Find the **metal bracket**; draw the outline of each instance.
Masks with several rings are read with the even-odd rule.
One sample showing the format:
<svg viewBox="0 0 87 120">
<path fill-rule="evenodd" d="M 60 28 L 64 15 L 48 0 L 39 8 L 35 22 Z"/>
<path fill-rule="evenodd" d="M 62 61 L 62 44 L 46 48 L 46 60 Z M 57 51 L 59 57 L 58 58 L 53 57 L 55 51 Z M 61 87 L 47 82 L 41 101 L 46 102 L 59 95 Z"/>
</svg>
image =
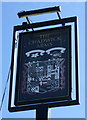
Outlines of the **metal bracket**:
<svg viewBox="0 0 87 120">
<path fill-rule="evenodd" d="M 30 24 L 31 24 L 29 19 L 28 18 L 27 16 L 26 19 L 29 25 Z M 34 31 L 33 27 L 32 30 L 33 31 Z"/>
<path fill-rule="evenodd" d="M 59 18 L 60 20 L 61 18 L 61 17 L 58 11 L 57 14 Z"/>
<path fill-rule="evenodd" d="M 60 21 L 61 19 L 61 17 L 59 12 L 57 12 L 57 14 Z M 64 24 L 61 25 L 64 26 L 65 26 L 65 22 Z"/>
<path fill-rule="evenodd" d="M 24 11 L 20 12 L 17 14 L 19 18 L 26 17 L 26 19 L 29 25 L 31 24 L 29 19 L 28 16 L 33 16 L 37 15 L 50 13 L 57 12 L 57 14 L 60 20 L 61 18 L 59 12 L 61 12 L 61 7 L 60 6 L 57 6 L 53 7 L 41 9 L 29 11 Z M 33 27 L 32 29 L 31 27 L 32 31 L 34 31 Z M 27 28 L 26 31 L 28 31 Z"/>
<path fill-rule="evenodd" d="M 61 12 L 61 7 L 60 6 L 57 6 L 53 7 L 41 9 L 29 11 L 23 11 L 18 13 L 18 17 L 20 18 L 23 17 L 33 16 L 37 15 L 50 13 L 57 12 Z"/>
</svg>

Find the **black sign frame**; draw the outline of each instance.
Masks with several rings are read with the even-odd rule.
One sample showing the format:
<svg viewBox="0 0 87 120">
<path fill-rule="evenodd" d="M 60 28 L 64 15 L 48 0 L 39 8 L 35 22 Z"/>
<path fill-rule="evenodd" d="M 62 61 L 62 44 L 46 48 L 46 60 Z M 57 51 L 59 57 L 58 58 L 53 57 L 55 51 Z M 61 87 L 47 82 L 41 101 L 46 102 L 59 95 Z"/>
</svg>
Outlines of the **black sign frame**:
<svg viewBox="0 0 87 120">
<path fill-rule="evenodd" d="M 59 20 L 54 20 L 43 22 L 30 24 L 30 25 L 27 24 L 18 26 L 14 26 L 13 38 L 13 42 L 12 55 L 11 71 L 10 86 L 9 95 L 9 99 L 8 110 L 11 112 L 22 111 L 32 109 L 36 109 L 38 105 L 43 105 L 43 104 L 48 106 L 49 107 L 54 107 L 73 105 L 79 104 L 79 93 L 78 78 L 78 50 L 77 35 L 77 17 L 69 17 L 71 18 L 66 18 Z M 67 23 L 74 23 L 74 31 L 75 37 L 74 35 L 75 39 L 75 58 L 76 74 L 76 100 L 68 99 L 70 100 L 55 101 L 47 102 L 39 103 L 41 102 L 37 103 L 29 104 L 22 106 L 18 105 L 14 107 L 11 107 L 11 101 L 12 89 L 13 73 L 14 57 L 15 41 L 15 33 L 18 31 L 28 29 L 42 27 L 53 25 L 63 24 L 61 25 L 63 25 Z"/>
<path fill-rule="evenodd" d="M 72 72 L 71 72 L 71 66 L 73 66 L 71 65 L 71 26 L 62 26 L 62 27 L 56 27 L 56 28 L 45 29 L 45 30 L 37 30 L 37 31 L 32 31 L 32 32 L 25 32 L 25 33 L 21 33 L 19 34 L 19 46 L 18 46 L 18 60 L 17 60 L 17 77 L 16 76 L 15 105 L 19 106 L 18 105 L 33 104 L 33 103 L 38 103 L 39 102 L 40 103 L 40 102 L 43 103 L 48 101 L 49 102 L 50 101 L 51 102 L 51 101 L 58 101 L 58 100 L 60 101 L 60 100 L 71 100 L 71 80 L 72 78 L 71 78 L 71 74 Z M 52 90 L 50 89 L 48 90 L 48 93 L 46 92 L 45 93 L 42 92 L 42 93 L 41 92 L 39 94 L 37 92 L 35 93 L 35 92 L 31 92 L 30 95 L 29 95 L 29 93 L 26 92 L 25 90 L 22 90 L 22 88 L 26 87 L 26 85 L 24 86 L 24 84 L 27 84 L 25 83 L 26 80 L 23 81 L 22 83 L 23 77 L 25 79 L 26 76 L 28 75 L 22 75 L 23 72 L 25 74 L 26 72 L 25 72 L 26 70 L 22 69 L 26 67 L 26 69 L 28 68 L 28 65 L 26 65 L 23 67 L 24 63 L 22 64 L 22 61 L 24 61 L 24 59 L 29 59 L 29 56 L 28 55 L 29 55 L 29 53 L 34 51 L 35 52 L 35 47 L 36 47 L 36 51 L 39 46 L 39 52 L 41 51 L 41 52 L 43 52 L 47 50 L 48 51 L 47 48 L 49 48 L 52 47 L 51 49 L 48 49 L 54 51 L 58 50 L 58 51 L 63 51 L 63 50 L 66 51 L 66 50 L 64 50 L 65 48 L 63 48 L 62 46 L 65 46 L 66 47 L 66 44 L 67 44 L 67 55 L 65 54 L 65 56 L 67 60 L 65 60 L 65 61 L 68 61 L 66 62 L 67 66 L 66 66 L 66 75 L 67 77 L 66 77 L 66 83 L 62 83 L 62 84 L 66 84 L 66 88 L 65 89 L 62 89 L 62 87 L 60 87 L 60 89 L 57 88 L 56 85 L 52 85 L 52 83 L 51 83 L 51 86 L 53 88 L 53 86 L 55 86 L 54 88 L 56 89 L 53 89 Z M 59 37 L 58 37 L 58 40 L 56 40 L 57 38 L 56 39 L 52 39 L 53 38 L 55 37 L 53 36 L 53 32 L 57 33 L 55 35 L 57 34 L 57 36 L 58 36 L 58 32 L 62 31 L 62 34 L 61 35 L 65 34 L 66 36 L 67 32 L 68 32 L 69 35 L 68 35 L 68 38 L 67 38 L 68 40 L 64 40 L 64 42 L 63 42 L 63 40 L 60 39 Z M 46 60 L 47 56 L 52 56 L 53 57 L 52 55 L 49 55 L 50 54 L 46 55 L 47 53 L 45 53 L 45 58 L 44 58 L 44 55 L 42 56 L 44 60 L 43 61 L 41 61 L 41 58 L 39 59 L 39 57 L 36 58 L 40 60 L 38 62 L 40 63 L 38 63 L 36 62 L 36 63 L 32 63 L 32 62 L 30 64 L 32 64 L 34 68 L 34 65 L 36 65 L 37 66 L 37 64 L 41 64 L 41 62 L 42 62 L 42 64 L 44 64 L 45 61 L 46 66 L 44 66 L 45 67 L 47 66 L 47 64 L 50 64 L 50 62 L 48 60 Z M 50 87 L 50 85 L 47 85 L 47 87 L 46 87 L 46 84 L 45 84 L 45 90 L 44 87 L 40 87 L 40 82 L 38 83 L 36 82 L 36 86 L 35 86 L 35 82 L 33 83 L 33 81 L 30 83 L 30 85 L 32 86 L 31 90 L 33 89 L 33 91 L 34 91 L 34 89 L 37 87 L 38 90 L 38 87 L 44 90 L 44 91 L 46 91 L 47 87 Z M 56 50 L 53 50 L 53 49 L 55 49 L 55 47 L 53 48 L 53 46 L 59 46 L 57 44 L 59 44 L 60 43 L 61 44 L 61 42 L 59 42 L 57 43 L 57 41 L 60 41 L 61 40 L 62 41 L 62 44 L 61 47 L 56 47 Z M 46 42 L 46 38 L 47 38 L 47 40 L 49 41 L 49 39 L 52 39 L 52 41 L 51 41 L 50 43 L 48 41 L 47 44 L 45 45 Z M 27 55 L 25 55 L 25 53 L 23 52 L 24 51 L 24 49 L 26 50 L 27 49 L 29 52 L 27 52 Z M 42 41 L 41 42 L 44 43 L 41 45 L 42 44 L 36 43 L 38 41 L 40 42 L 40 40 L 42 40 L 43 39 L 43 42 Z M 54 69 L 57 69 L 57 68 L 53 69 L 52 74 L 51 76 L 53 76 L 54 73 L 53 73 L 54 70 L 58 72 L 57 70 Z M 32 47 L 33 46 L 32 50 L 33 49 L 33 51 L 31 51 L 29 50 L 30 46 Z M 26 39 L 25 37 L 26 37 L 27 34 L 28 39 L 31 38 L 30 41 Z M 43 39 L 43 36 L 40 36 L 40 35 L 46 35 L 46 37 Z M 21 96 L 22 97 L 21 100 L 18 100 L 19 98 L 18 96 Z M 48 79 L 50 77 L 42 79 L 45 80 L 45 82 L 42 83 L 45 83 L 47 78 Z M 35 60 L 36 57 L 33 56 L 33 57 L 30 58 L 31 59 L 33 58 Z M 53 80 L 50 81 L 54 81 L 55 80 L 56 81 L 55 76 Z M 50 37 L 51 34 L 51 38 L 48 38 L 48 36 L 47 36 L 49 34 L 49 37 Z M 46 49 L 45 50 L 41 50 L 45 48 L 46 45 Z M 36 54 L 32 53 L 32 55 L 31 55 L 32 56 L 32 55 L 36 55 L 37 53 Z M 36 71 L 34 72 L 32 77 L 33 77 Z M 25 64 L 29 64 L 29 60 L 27 61 L 28 63 Z M 65 39 L 65 37 L 62 36 L 63 37 L 63 39 Z M 63 59 L 63 58 L 61 58 L 62 56 L 59 59 Z M 37 77 L 38 80 L 38 76 L 34 76 Z M 52 57 L 50 60 L 53 59 Z M 53 62 L 54 60 L 50 61 Z M 43 65 L 41 66 L 42 69 Z M 32 70 L 31 70 L 31 73 L 30 74 L 32 73 Z M 54 95 L 56 93 L 57 95 L 55 95 L 55 96 Z M 37 40 L 36 40 L 36 37 L 37 37 Z M 23 58 L 23 60 L 20 59 Z M 34 71 L 36 67 L 33 70 Z M 45 72 L 48 71 L 46 70 Z M 62 93 L 63 95 L 60 94 Z M 24 98 L 25 100 L 23 101 Z M 26 45 L 24 43 L 26 43 Z M 54 45 L 54 43 L 56 44 Z M 25 48 L 24 46 L 26 46 Z M 42 49 L 40 50 L 40 48 Z M 62 54 L 64 54 L 63 52 Z M 23 56 L 22 54 L 24 54 Z M 68 56 L 68 58 L 66 56 Z M 47 63 L 48 61 L 49 63 Z M 59 63 L 57 63 L 58 65 Z M 40 68 L 40 66 L 38 68 Z M 61 67 L 60 69 L 62 69 Z M 39 73 L 37 73 L 38 75 Z M 62 79 L 61 77 L 60 79 Z M 33 85 L 31 85 L 32 83 Z M 57 84 L 57 86 L 59 85 Z M 29 96 L 31 96 L 30 98 Z M 39 97 L 37 97 L 38 95 Z M 27 98 L 25 99 L 25 97 Z M 25 37 L 22 37 L 25 36 Z M 41 38 L 38 38 L 41 37 Z M 54 42 L 51 42 L 54 41 Z M 56 63 L 56 60 L 55 63 Z M 64 61 L 61 61 L 64 62 Z M 22 67 L 21 64 L 22 64 Z M 44 71 L 42 73 L 45 74 L 43 73 Z M 24 39 L 25 38 L 25 40 Z M 32 41 L 31 40 L 32 39 Z M 45 42 L 44 41 L 45 40 Z M 64 43 L 64 45 L 63 44 Z M 23 49 L 23 51 L 22 50 Z M 41 57 L 41 55 L 40 56 Z M 51 78 L 52 79 L 52 77 Z M 65 93 L 65 95 L 64 94 Z"/>
</svg>

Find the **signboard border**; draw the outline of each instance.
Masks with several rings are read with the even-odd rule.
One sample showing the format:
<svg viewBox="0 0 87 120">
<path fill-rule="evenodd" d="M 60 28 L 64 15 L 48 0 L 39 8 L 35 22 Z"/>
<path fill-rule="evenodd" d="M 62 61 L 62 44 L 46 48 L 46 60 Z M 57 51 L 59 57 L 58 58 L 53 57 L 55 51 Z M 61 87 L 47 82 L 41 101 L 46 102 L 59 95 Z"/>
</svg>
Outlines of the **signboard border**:
<svg viewBox="0 0 87 120">
<path fill-rule="evenodd" d="M 42 105 L 43 104 L 48 106 L 49 107 L 53 107 L 66 106 L 79 104 L 79 93 L 78 78 L 78 45 L 77 41 L 78 43 L 77 38 L 77 17 L 69 17 L 71 18 L 66 18 L 59 20 L 54 20 L 37 23 L 35 23 L 28 25 L 30 24 L 22 25 L 14 26 L 13 37 L 13 41 L 12 54 L 11 69 L 10 85 L 9 96 L 8 110 L 11 112 L 22 111 L 32 109 L 36 109 L 38 105 Z M 51 25 L 63 24 L 68 23 L 72 23 L 72 22 L 74 23 L 74 27 L 75 39 L 75 58 L 76 74 L 76 100 L 72 100 L 56 101 L 51 102 L 39 103 L 29 105 L 19 106 L 11 107 L 11 101 L 12 89 L 13 73 L 14 57 L 15 41 L 15 33 L 18 31 L 27 29 L 34 28 L 43 27 Z"/>
<path fill-rule="evenodd" d="M 72 64 L 71 63 L 71 25 L 66 25 L 68 26 L 64 26 L 52 28 L 40 30 L 28 32 L 20 33 L 19 41 L 18 45 L 19 44 L 18 48 L 18 52 L 17 67 L 16 82 L 15 98 L 15 105 L 19 106 L 17 105 L 23 105 L 35 103 L 40 103 L 41 100 L 41 104 L 42 103 L 46 101 L 50 102 L 48 101 L 56 101 L 67 100 L 71 100 L 71 82 L 72 80 L 71 75 L 72 77 L 71 73 L 72 75 L 71 68 Z M 19 85 L 20 79 L 19 81 L 20 76 L 19 75 L 20 65 L 19 65 L 21 61 L 20 57 L 21 59 L 21 50 L 20 52 L 21 48 L 21 45 L 23 41 L 22 39 L 21 41 L 21 36 L 24 35 L 31 33 L 29 34 L 33 33 L 31 34 L 36 33 L 47 31 L 55 30 L 62 29 L 66 30 L 68 27 L 69 33 L 69 42 L 68 40 L 69 47 L 68 45 L 69 52 L 68 50 L 69 54 L 68 52 L 69 56 L 69 58 L 68 63 L 69 61 L 68 68 L 69 69 L 68 72 L 69 77 L 68 75 L 68 80 L 67 80 L 69 83 L 68 95 L 62 96 L 57 96 L 53 98 L 49 97 L 51 98 L 45 98 L 36 100 L 36 99 L 31 102 L 32 101 L 28 102 L 30 101 L 20 101 L 19 103 L 18 99 L 18 95 Z"/>
</svg>

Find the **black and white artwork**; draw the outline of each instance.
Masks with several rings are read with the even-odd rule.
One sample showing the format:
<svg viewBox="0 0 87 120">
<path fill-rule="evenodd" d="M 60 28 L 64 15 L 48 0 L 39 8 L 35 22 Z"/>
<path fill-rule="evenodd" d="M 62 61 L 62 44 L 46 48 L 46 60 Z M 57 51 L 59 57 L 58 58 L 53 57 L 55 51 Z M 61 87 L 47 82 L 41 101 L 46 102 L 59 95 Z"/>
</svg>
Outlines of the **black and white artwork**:
<svg viewBox="0 0 87 120">
<path fill-rule="evenodd" d="M 59 89 L 63 89 L 65 86 L 65 77 L 64 73 L 65 69 L 65 63 L 64 65 L 65 59 L 65 58 L 61 55 L 65 53 L 66 49 L 67 48 L 58 47 L 54 47 L 56 48 L 52 48 L 45 51 L 43 50 L 33 50 L 29 52 L 26 53 L 27 58 L 28 57 L 35 58 L 35 60 L 31 62 L 25 63 L 25 65 L 27 68 L 27 78 L 26 91 L 31 94 L 32 93 L 44 93 L 55 90 Z M 47 54 L 49 57 L 49 59 L 44 61 L 38 61 L 37 58 L 40 57 L 44 56 L 44 54 Z"/>
<path fill-rule="evenodd" d="M 37 31 L 20 33 L 19 36 L 18 56 L 17 67 L 16 87 L 16 91 L 15 98 L 16 104 L 24 104 L 32 102 L 30 101 L 34 102 L 44 101 L 50 101 L 58 99 L 60 100 L 65 99 L 70 99 L 71 89 L 71 26 L 65 26 L 63 27 L 54 28 L 43 30 L 39 30 Z"/>
</svg>

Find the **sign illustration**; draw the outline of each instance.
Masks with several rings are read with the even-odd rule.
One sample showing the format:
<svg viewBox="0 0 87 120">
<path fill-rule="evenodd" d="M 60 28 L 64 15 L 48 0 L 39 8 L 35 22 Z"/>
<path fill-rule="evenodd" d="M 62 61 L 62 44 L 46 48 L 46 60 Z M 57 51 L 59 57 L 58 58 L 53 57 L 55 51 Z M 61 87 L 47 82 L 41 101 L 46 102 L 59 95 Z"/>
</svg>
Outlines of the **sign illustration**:
<svg viewBox="0 0 87 120">
<path fill-rule="evenodd" d="M 71 99 L 71 75 L 70 77 L 71 71 L 71 26 L 65 26 L 63 27 L 53 28 L 44 30 L 40 30 L 31 32 L 21 33 L 19 35 L 18 57 L 17 68 L 17 77 L 15 95 L 15 105 L 31 103 L 36 103 L 46 101 L 56 100 Z"/>
<path fill-rule="evenodd" d="M 27 80 L 26 91 L 29 93 L 44 93 L 52 90 L 59 89 L 63 89 L 65 83 L 64 78 L 65 80 L 64 71 L 64 63 L 65 59 L 62 57 L 62 53 L 63 55 L 65 51 L 65 48 L 59 47 L 55 47 L 57 48 L 53 48 L 46 50 L 48 51 L 40 50 L 35 50 L 37 51 L 33 50 L 31 51 L 26 53 L 26 55 L 27 57 L 36 58 L 40 56 L 44 56 L 44 53 L 46 53 L 51 57 L 48 60 L 44 61 L 39 61 L 35 60 L 31 62 L 25 63 L 25 65 L 27 68 Z"/>
</svg>

